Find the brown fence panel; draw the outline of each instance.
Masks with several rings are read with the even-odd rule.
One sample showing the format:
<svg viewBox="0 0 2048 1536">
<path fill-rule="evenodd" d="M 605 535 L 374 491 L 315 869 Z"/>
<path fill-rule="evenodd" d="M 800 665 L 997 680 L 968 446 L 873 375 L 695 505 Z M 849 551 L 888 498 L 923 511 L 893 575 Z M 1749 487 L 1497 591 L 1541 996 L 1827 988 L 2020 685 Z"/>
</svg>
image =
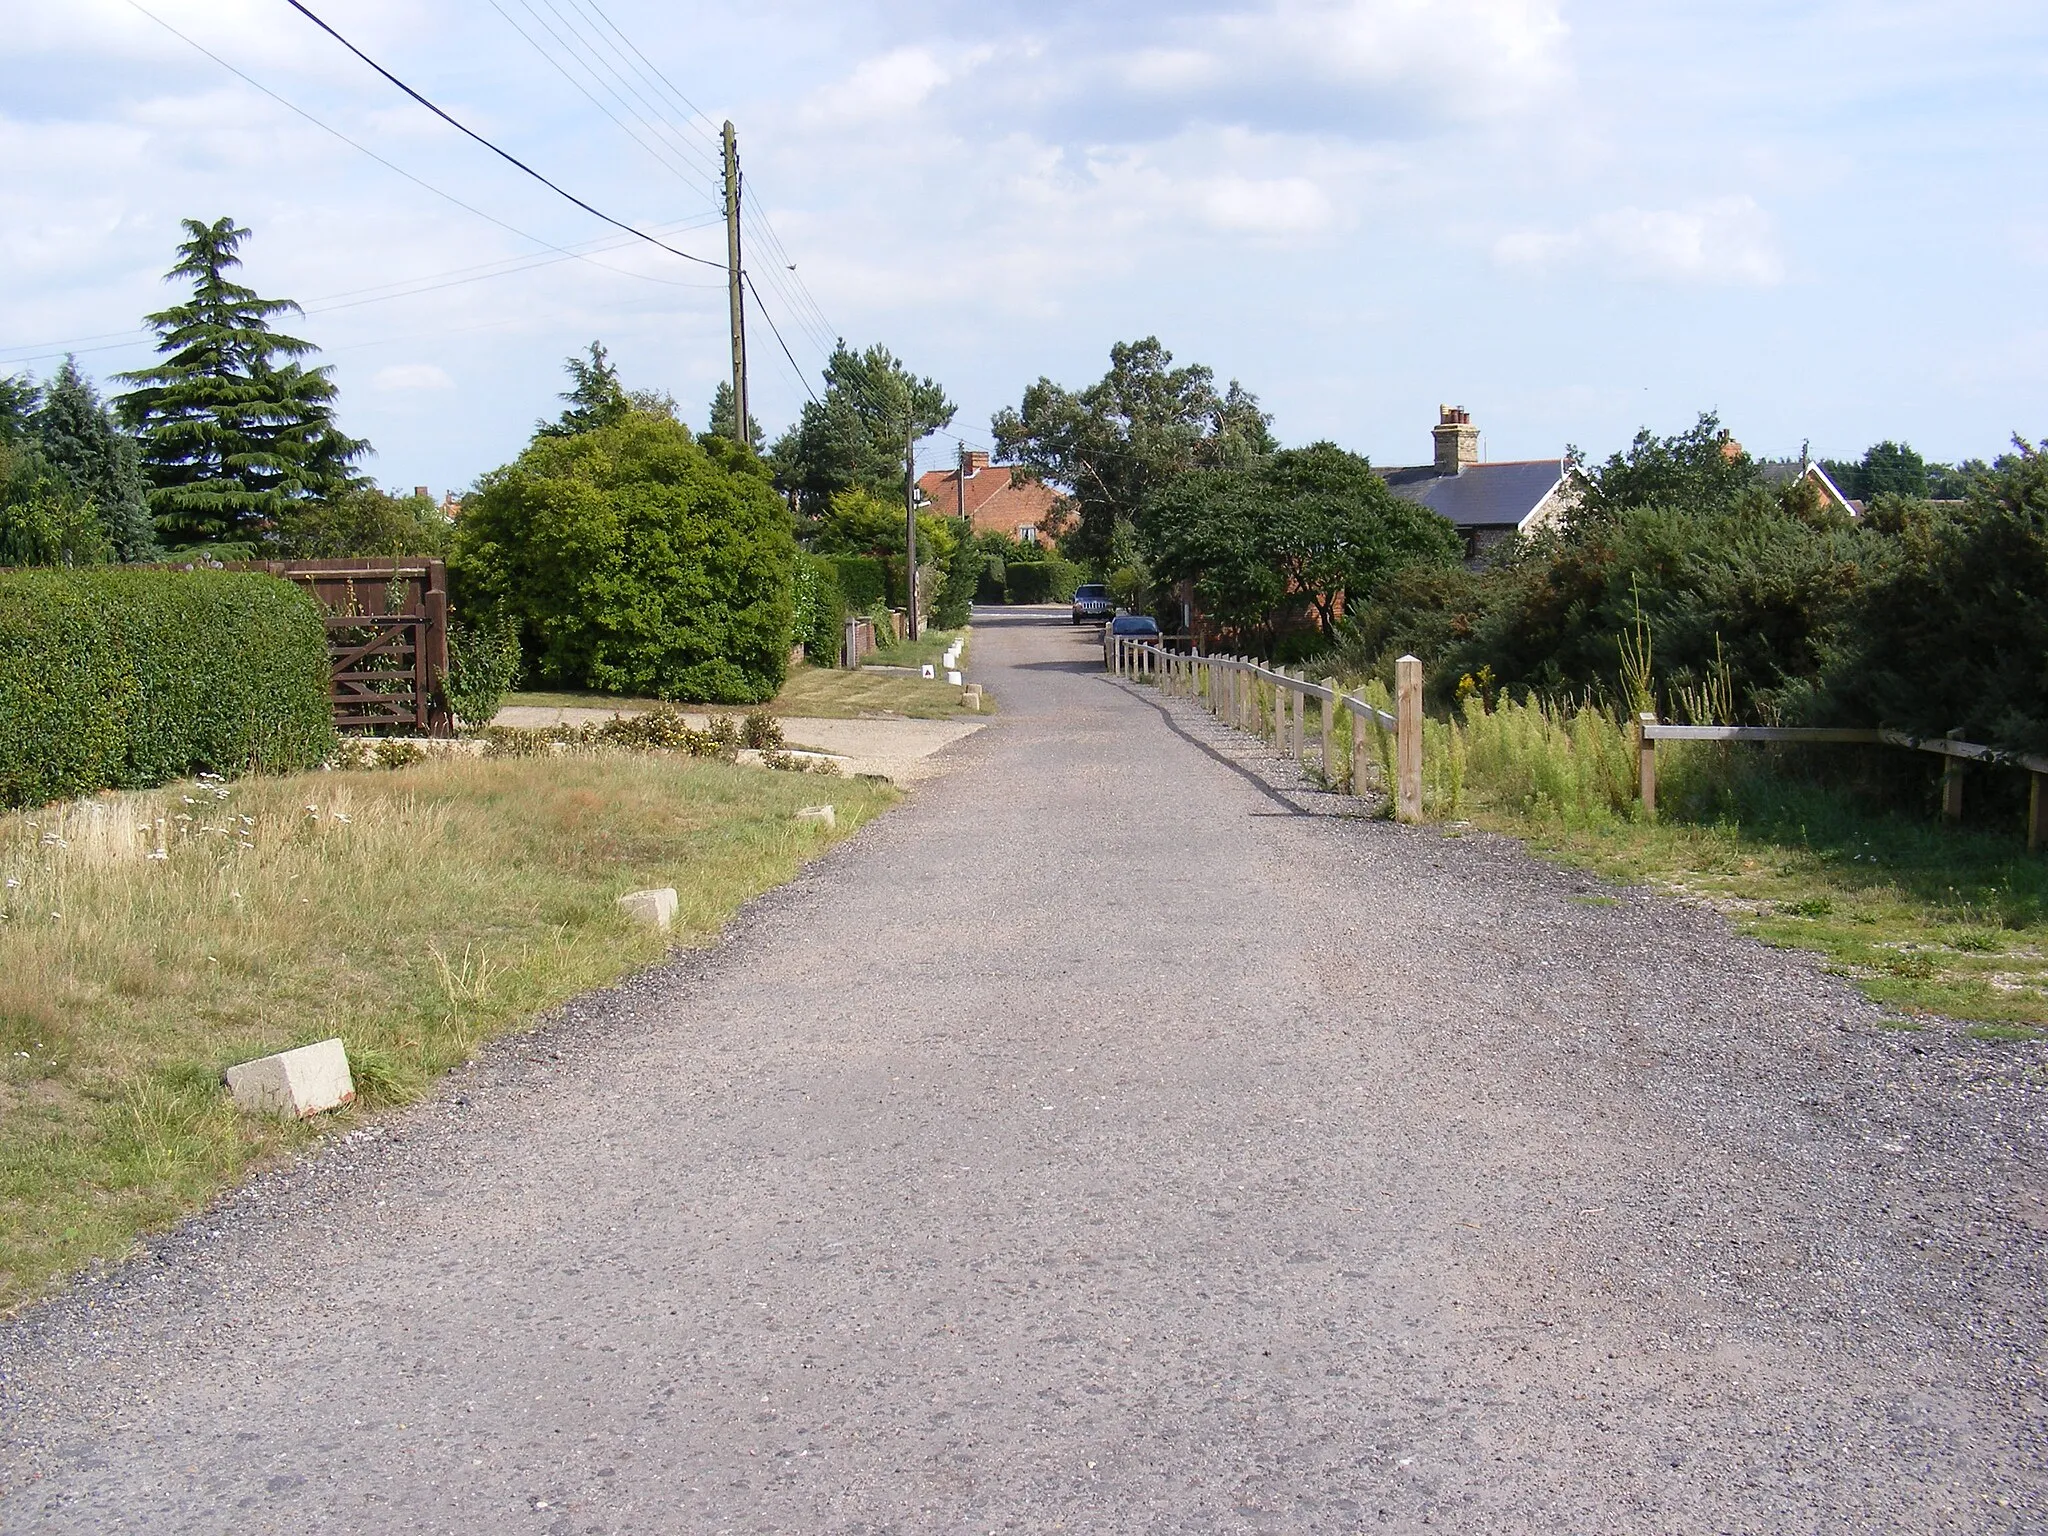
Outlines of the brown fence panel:
<svg viewBox="0 0 2048 1536">
<path fill-rule="evenodd" d="M 387 558 L 339 560 L 253 562 L 231 568 L 262 571 L 304 586 L 324 611 L 331 668 L 330 700 L 337 729 L 447 736 L 455 729 L 442 684 L 448 668 L 448 599 L 444 561 Z"/>
</svg>

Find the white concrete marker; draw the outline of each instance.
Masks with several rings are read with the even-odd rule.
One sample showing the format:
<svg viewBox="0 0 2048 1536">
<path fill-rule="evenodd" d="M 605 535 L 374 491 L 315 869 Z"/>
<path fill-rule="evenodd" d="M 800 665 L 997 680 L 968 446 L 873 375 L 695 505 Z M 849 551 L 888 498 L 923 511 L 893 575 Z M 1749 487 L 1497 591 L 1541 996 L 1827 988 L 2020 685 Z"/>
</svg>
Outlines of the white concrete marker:
<svg viewBox="0 0 2048 1536">
<path fill-rule="evenodd" d="M 834 830 L 836 826 L 836 812 L 834 806 L 828 804 L 803 807 L 796 812 L 793 819 L 818 823 L 827 831 Z"/>
<path fill-rule="evenodd" d="M 677 891 L 673 888 L 660 888 L 633 892 L 618 898 L 616 904 L 631 918 L 664 931 L 670 928 L 678 908 Z"/>
<path fill-rule="evenodd" d="M 923 664 L 921 668 L 921 677 L 925 679 L 935 679 L 936 675 L 935 667 L 931 664 Z"/>
<path fill-rule="evenodd" d="M 950 686 L 962 686 L 963 682 L 963 677 L 962 673 L 956 670 L 950 670 L 947 674 L 947 680 Z"/>
<path fill-rule="evenodd" d="M 250 1113 L 302 1119 L 352 1103 L 355 1093 L 343 1043 L 338 1037 L 229 1067 L 226 1082 L 237 1107 Z"/>
</svg>

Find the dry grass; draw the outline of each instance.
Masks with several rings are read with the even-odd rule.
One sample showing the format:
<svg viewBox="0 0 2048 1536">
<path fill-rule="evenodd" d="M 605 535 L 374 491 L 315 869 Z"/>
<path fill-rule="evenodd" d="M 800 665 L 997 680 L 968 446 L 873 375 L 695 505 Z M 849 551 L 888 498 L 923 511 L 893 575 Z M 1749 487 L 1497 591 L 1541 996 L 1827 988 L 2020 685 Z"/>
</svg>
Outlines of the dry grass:
<svg viewBox="0 0 2048 1536">
<path fill-rule="evenodd" d="M 669 940 L 622 920 L 612 899 L 637 887 L 675 885 L 682 941 L 709 935 L 746 899 L 790 877 L 805 858 L 894 802 L 885 785 L 768 773 L 659 755 L 497 761 L 451 758 L 395 772 L 322 774 L 112 796 L 0 818 L 0 1256 L 0 1307 L 20 1301 L 90 1258 L 122 1254 L 137 1234 L 197 1208 L 254 1162 L 384 1106 L 414 1099 L 487 1037 L 661 956 Z M 284 1126 L 237 1116 L 218 1083 L 230 1063 L 336 1034 L 345 1040 L 356 1076 L 359 1105 L 314 1127 Z M 830 799 L 838 809 L 837 835 L 788 819 L 799 804 Z"/>
<path fill-rule="evenodd" d="M 763 708 L 778 717 L 851 719 L 896 716 L 925 719 L 973 717 L 961 704 L 961 689 L 936 680 L 874 672 L 800 666 L 794 670 L 777 698 Z M 504 702 L 507 706 L 648 710 L 663 707 L 661 701 L 576 691 L 532 691 L 509 694 Z M 680 705 L 689 714 L 721 706 Z M 993 712 L 993 700 L 984 696 L 983 713 Z M 740 714 L 746 711 L 736 708 L 724 712 Z"/>
</svg>

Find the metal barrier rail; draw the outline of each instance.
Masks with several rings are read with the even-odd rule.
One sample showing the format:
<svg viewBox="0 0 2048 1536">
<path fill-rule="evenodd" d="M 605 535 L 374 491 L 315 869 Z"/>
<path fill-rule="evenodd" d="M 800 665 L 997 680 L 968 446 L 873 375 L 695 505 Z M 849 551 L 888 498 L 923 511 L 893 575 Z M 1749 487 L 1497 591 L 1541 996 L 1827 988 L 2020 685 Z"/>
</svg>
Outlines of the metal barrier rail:
<svg viewBox="0 0 2048 1536">
<path fill-rule="evenodd" d="M 1300 763 L 1308 750 L 1307 716 L 1310 700 L 1317 704 L 1326 783 L 1358 795 L 1365 789 L 1361 766 L 1367 759 L 1366 731 L 1392 732 L 1395 740 L 1395 808 L 1398 821 L 1419 822 L 1422 818 L 1422 680 L 1420 660 L 1405 655 L 1396 663 L 1396 712 L 1390 715 L 1359 695 L 1343 691 L 1333 677 L 1316 682 L 1244 657 L 1175 652 L 1149 638 L 1111 635 L 1105 636 L 1105 664 L 1112 675 L 1135 681 L 1151 681 L 1175 693 L 1203 701 L 1218 718 L 1238 729 L 1272 738 Z M 1348 712 L 1351 724 L 1348 772 L 1340 783 L 1333 751 L 1339 710 Z"/>
</svg>

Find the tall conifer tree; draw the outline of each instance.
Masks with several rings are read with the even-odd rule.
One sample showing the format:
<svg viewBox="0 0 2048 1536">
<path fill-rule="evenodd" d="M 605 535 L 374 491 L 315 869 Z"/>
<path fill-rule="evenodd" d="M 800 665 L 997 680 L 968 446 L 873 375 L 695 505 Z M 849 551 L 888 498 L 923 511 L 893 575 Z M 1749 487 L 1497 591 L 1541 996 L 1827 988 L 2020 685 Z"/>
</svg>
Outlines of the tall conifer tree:
<svg viewBox="0 0 2048 1536">
<path fill-rule="evenodd" d="M 77 493 L 91 501 L 117 558 L 127 562 L 150 558 L 158 553 L 147 498 L 147 488 L 136 441 L 121 431 L 89 381 L 69 357 L 43 391 L 42 402 L 33 419 L 34 433 L 46 460 Z"/>
<path fill-rule="evenodd" d="M 178 547 L 260 540 L 289 503 L 306 498 L 330 498 L 353 482 L 353 464 L 368 444 L 342 436 L 333 420 L 334 387 L 326 367 L 305 367 L 299 360 L 319 350 L 311 343 L 273 330 L 270 322 L 281 313 L 303 313 L 294 301 L 265 299 L 228 276 L 241 262 L 237 251 L 250 232 L 224 217 L 209 225 L 185 219 L 186 240 L 166 281 L 190 280 L 192 299 L 147 317 L 160 336 L 156 366 L 118 376 L 137 387 L 116 402 L 122 418 L 140 440 L 151 512 L 165 543 Z"/>
</svg>

